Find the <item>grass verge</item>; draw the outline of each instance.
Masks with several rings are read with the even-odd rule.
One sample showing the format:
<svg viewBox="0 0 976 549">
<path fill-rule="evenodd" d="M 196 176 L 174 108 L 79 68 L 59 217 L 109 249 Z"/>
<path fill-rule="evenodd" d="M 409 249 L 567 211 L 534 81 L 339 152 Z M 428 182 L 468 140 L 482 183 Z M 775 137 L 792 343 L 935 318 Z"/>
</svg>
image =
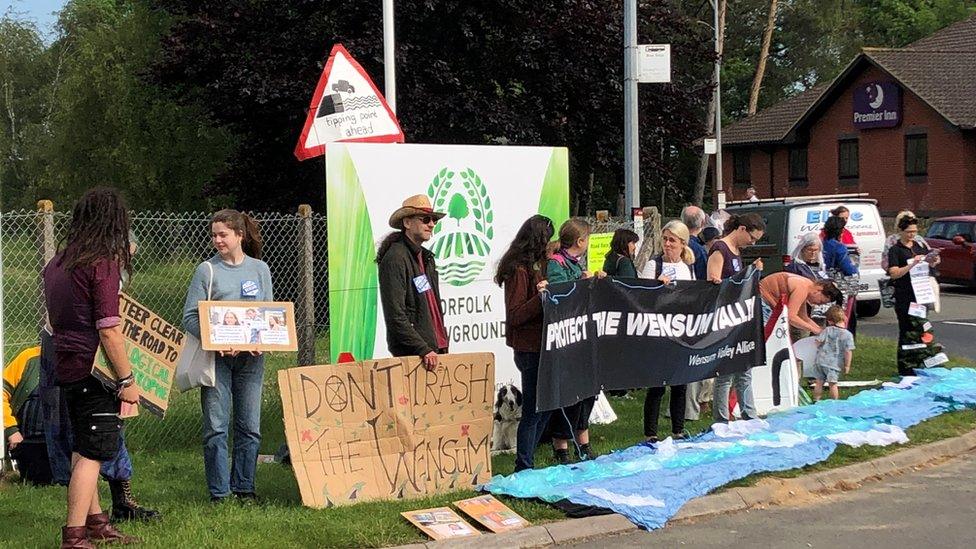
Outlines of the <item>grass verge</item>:
<svg viewBox="0 0 976 549">
<path fill-rule="evenodd" d="M 208 500 L 200 452 L 192 448 L 162 451 L 144 451 L 135 453 L 135 496 L 162 511 L 164 519 L 161 523 L 128 525 L 124 529 L 145 539 L 145 547 L 254 547 L 277 546 L 312 547 L 377 547 L 424 541 L 424 536 L 399 516 L 402 511 L 442 505 L 473 495 L 470 490 L 409 501 L 372 502 L 320 511 L 302 507 L 297 485 L 291 469 L 273 464 L 258 465 L 258 485 L 263 503 L 253 506 L 229 503 L 213 506 Z M 4 483 L 0 487 L 0 547 L 50 547 L 56 544 L 64 517 L 64 489 L 60 487 L 33 487 Z M 611 399 L 619 419 L 614 424 L 592 428 L 593 445 L 603 453 L 641 441 L 643 392 L 637 390 L 628 397 Z M 894 344 L 889 340 L 859 337 L 851 379 L 888 379 L 894 372 Z M 976 428 L 976 411 L 968 410 L 938 416 L 907 430 L 912 446 L 963 434 Z M 904 446 L 851 448 L 842 445 L 827 461 L 801 469 L 748 477 L 730 486 L 747 486 L 763 476 L 789 477 L 871 459 L 902 449 Z M 507 498 L 506 503 L 534 524 L 561 519 L 563 514 L 544 504 Z M 493 458 L 493 471 L 497 474 L 511 474 L 514 464 L 512 454 Z M 692 434 L 706 429 L 710 421 L 701 420 L 686 423 Z M 551 464 L 551 451 L 544 448 L 538 451 L 537 464 Z M 970 362 L 954 359 L 953 366 L 975 366 Z M 663 417 L 659 432 L 666 433 L 670 426 Z M 844 390 L 845 399 L 859 389 Z M 103 497 L 108 498 L 107 489 L 103 486 Z"/>
</svg>

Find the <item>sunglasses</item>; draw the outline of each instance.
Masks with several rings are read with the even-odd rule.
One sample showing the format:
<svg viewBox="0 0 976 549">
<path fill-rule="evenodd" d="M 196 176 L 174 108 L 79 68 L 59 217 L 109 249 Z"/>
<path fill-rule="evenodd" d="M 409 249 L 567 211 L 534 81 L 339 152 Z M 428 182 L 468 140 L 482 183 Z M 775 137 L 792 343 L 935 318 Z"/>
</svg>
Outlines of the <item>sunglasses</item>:
<svg viewBox="0 0 976 549">
<path fill-rule="evenodd" d="M 426 225 L 432 223 L 432 222 L 436 224 L 438 220 L 432 216 L 428 215 L 421 216 L 415 216 L 413 217 L 421 222 L 421 223 Z"/>
</svg>

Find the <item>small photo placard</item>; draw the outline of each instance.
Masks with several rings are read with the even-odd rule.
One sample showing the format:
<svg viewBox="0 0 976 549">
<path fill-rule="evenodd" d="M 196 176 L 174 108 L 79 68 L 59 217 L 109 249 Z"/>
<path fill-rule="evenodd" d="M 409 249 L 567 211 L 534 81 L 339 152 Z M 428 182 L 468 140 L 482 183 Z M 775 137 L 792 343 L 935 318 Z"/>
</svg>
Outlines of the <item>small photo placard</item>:
<svg viewBox="0 0 976 549">
<path fill-rule="evenodd" d="M 434 540 L 439 540 L 480 535 L 482 534 L 451 509 L 447 507 L 441 507 L 414 511 L 402 512 L 401 515 Z"/>
<path fill-rule="evenodd" d="M 295 323 L 293 302 L 225 301 L 199 301 L 199 308 L 202 349 L 210 351 L 297 351 L 297 335 Z"/>
<path fill-rule="evenodd" d="M 491 495 L 485 495 L 454 502 L 457 508 L 494 533 L 498 533 L 521 529 L 530 526 L 529 522 Z"/>
</svg>

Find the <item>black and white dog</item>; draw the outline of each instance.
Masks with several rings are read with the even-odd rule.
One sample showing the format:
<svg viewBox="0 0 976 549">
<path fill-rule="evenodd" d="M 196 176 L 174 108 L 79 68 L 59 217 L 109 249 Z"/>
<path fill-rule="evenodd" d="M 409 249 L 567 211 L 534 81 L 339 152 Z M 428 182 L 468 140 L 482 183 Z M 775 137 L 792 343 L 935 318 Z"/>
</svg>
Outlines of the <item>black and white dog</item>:
<svg viewBox="0 0 976 549">
<path fill-rule="evenodd" d="M 511 384 L 504 384 L 498 391 L 494 407 L 494 421 L 492 441 L 492 452 L 513 452 L 516 448 L 517 428 L 522 412 L 522 393 L 517 387 Z"/>
</svg>

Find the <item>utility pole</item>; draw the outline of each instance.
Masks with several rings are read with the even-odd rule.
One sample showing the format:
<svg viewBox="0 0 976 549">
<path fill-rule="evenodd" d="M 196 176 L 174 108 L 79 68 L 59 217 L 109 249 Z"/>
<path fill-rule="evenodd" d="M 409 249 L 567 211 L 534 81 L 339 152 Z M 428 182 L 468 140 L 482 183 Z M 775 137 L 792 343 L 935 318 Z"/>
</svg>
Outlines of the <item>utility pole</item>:
<svg viewBox="0 0 976 549">
<path fill-rule="evenodd" d="M 715 176 L 715 188 L 718 209 L 724 209 L 726 204 L 725 193 L 723 189 L 722 173 L 722 158 L 723 154 L 721 134 L 721 82 L 720 78 L 722 49 L 722 41 L 720 35 L 720 0 L 712 0 L 714 11 L 715 58 L 714 77 L 716 85 L 714 92 L 715 96 L 715 106 L 714 133 L 716 141 Z"/>
<path fill-rule="evenodd" d="M 391 110 L 395 114 L 397 109 L 396 104 L 395 57 L 395 51 L 394 0 L 383 0 L 383 21 L 384 65 L 385 98 Z"/>
<path fill-rule="evenodd" d="M 624 0 L 624 95 L 625 111 L 624 115 L 625 193 L 625 214 L 629 214 L 630 209 L 640 207 L 638 125 L 638 109 L 637 94 L 638 90 L 637 69 L 637 0 Z"/>
</svg>

